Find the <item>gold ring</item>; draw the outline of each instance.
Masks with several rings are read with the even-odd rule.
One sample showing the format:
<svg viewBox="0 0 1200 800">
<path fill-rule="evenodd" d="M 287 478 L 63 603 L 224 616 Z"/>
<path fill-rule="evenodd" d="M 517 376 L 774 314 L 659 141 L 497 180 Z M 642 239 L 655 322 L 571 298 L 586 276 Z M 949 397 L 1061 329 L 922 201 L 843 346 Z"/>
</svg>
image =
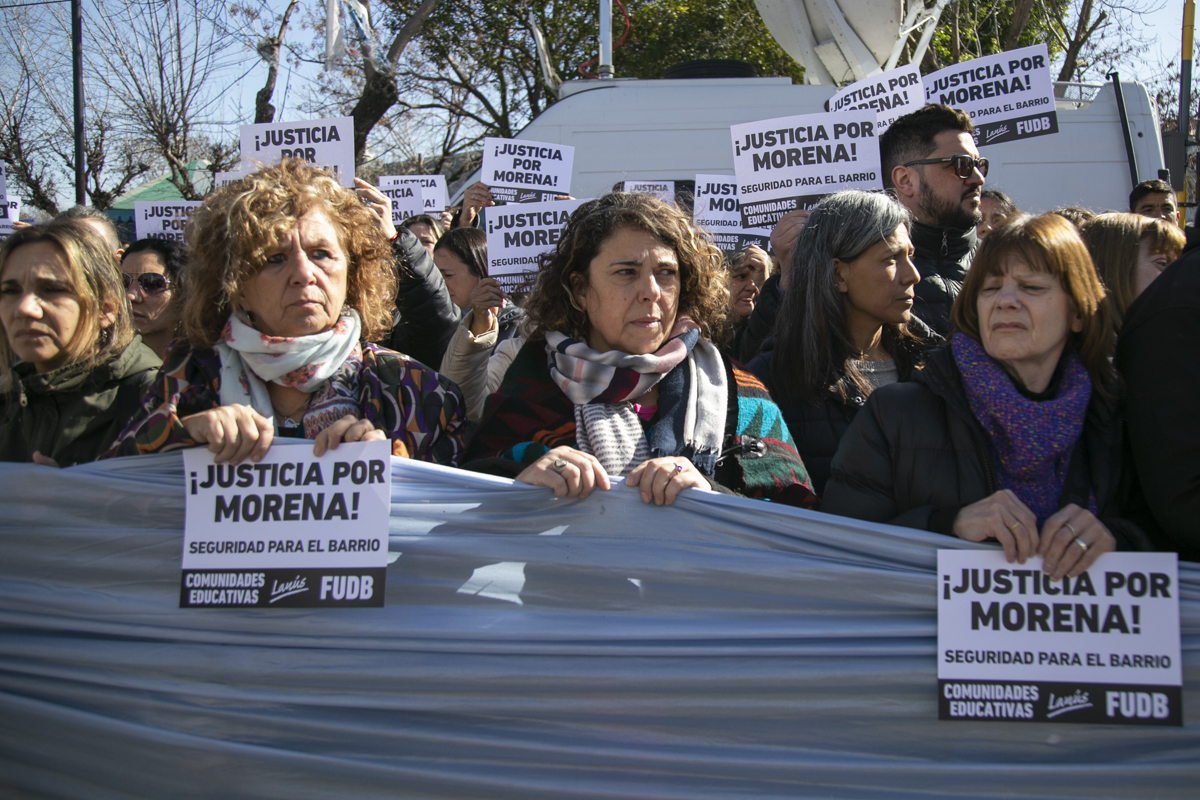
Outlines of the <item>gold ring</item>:
<svg viewBox="0 0 1200 800">
<path fill-rule="evenodd" d="M 1073 540 L 1075 544 L 1079 545 L 1085 553 L 1090 547 L 1078 537 Z"/>
<path fill-rule="evenodd" d="M 679 474 L 683 471 L 685 467 L 682 463 L 677 463 L 675 466 L 675 474 Z"/>
<path fill-rule="evenodd" d="M 1007 525 L 1006 527 L 1010 532 L 1022 524 L 1020 521 L 1016 521 L 1011 525 Z"/>
<path fill-rule="evenodd" d="M 552 463 L 551 467 L 556 473 L 561 475 L 565 468 L 569 462 L 562 458 L 558 458 Z"/>
<path fill-rule="evenodd" d="M 1071 523 L 1069 521 L 1064 523 L 1064 527 L 1070 530 L 1073 536 L 1078 536 L 1078 533 Z"/>
</svg>

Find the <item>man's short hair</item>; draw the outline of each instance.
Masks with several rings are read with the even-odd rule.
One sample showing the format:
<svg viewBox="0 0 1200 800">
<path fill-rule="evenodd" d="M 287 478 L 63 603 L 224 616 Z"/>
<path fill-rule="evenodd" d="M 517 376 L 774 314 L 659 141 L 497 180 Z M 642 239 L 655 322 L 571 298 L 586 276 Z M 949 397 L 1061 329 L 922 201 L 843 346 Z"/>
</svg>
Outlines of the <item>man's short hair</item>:
<svg viewBox="0 0 1200 800">
<path fill-rule="evenodd" d="M 105 240 L 113 251 L 121 249 L 121 242 L 115 225 L 110 217 L 104 212 L 90 206 L 75 205 L 57 214 L 53 219 L 58 220 L 64 219 L 81 220 L 96 220 L 102 223 L 105 231 L 103 235 Z"/>
<path fill-rule="evenodd" d="M 183 271 L 186 265 L 187 253 L 186 248 L 183 244 L 173 240 L 147 237 L 136 241 L 124 250 L 121 260 L 122 264 L 131 255 L 141 252 L 148 251 L 156 253 L 162 261 L 165 273 L 170 280 L 175 281 Z"/>
<path fill-rule="evenodd" d="M 881 163 L 884 188 L 894 189 L 891 176 L 895 167 L 908 162 L 925 158 L 937 148 L 935 137 L 945 131 L 953 131 L 974 134 L 974 127 L 969 116 L 961 110 L 938 104 L 929 104 L 920 109 L 897 119 L 880 138 Z"/>
<path fill-rule="evenodd" d="M 1136 213 L 1136 207 L 1144 197 L 1150 194 L 1166 193 L 1171 195 L 1174 199 L 1175 192 L 1171 185 L 1165 181 L 1160 179 L 1154 179 L 1141 182 L 1134 187 L 1129 197 L 1129 212 Z"/>
</svg>

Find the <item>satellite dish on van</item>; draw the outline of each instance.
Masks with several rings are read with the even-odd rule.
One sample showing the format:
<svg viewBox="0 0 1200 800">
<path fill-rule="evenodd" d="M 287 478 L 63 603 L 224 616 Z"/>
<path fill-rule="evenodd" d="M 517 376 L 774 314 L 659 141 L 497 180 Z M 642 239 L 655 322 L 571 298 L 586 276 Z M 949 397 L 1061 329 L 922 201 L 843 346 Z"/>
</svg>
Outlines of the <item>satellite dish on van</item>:
<svg viewBox="0 0 1200 800">
<path fill-rule="evenodd" d="M 920 0 L 824 0 L 755 0 L 755 4 L 768 30 L 783 50 L 804 67 L 806 83 L 839 86 L 865 78 L 896 66 L 909 36 L 920 29 L 922 35 L 909 63 L 918 63 L 922 60 L 940 16 L 949 0 L 938 0 L 928 9 Z"/>
</svg>

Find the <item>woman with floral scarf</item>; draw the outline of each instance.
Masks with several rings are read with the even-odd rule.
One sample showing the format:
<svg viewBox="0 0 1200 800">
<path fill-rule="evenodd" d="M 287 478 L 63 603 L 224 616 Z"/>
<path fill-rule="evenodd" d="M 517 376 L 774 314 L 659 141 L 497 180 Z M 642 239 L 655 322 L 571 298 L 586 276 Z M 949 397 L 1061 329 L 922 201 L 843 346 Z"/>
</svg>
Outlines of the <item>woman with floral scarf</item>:
<svg viewBox="0 0 1200 800">
<path fill-rule="evenodd" d="M 389 210 L 365 205 L 354 191 L 339 186 L 327 172 L 293 159 L 225 185 L 196 210 L 187 229 L 190 257 L 184 284 L 183 339 L 174 344 L 142 407 L 109 452 L 108 456 L 155 452 L 205 444 L 219 463 L 261 459 L 276 436 L 312 439 L 316 456 L 344 442 L 389 439 L 393 455 L 456 466 L 463 452 L 464 405 L 457 387 L 434 371 L 398 353 L 370 344 L 391 328 L 397 273 L 391 250 L 379 223 Z M 371 189 L 366 199 L 387 206 L 387 200 Z"/>
<path fill-rule="evenodd" d="M 723 330 L 728 304 L 720 251 L 677 210 L 646 195 L 614 193 L 582 205 L 574 212 L 554 250 L 545 257 L 526 305 L 528 335 L 498 391 L 490 397 L 464 467 L 516 478 L 520 482 L 551 488 L 557 497 L 585 497 L 595 489 L 608 490 L 616 479 L 639 489 L 642 501 L 670 505 L 684 488 L 713 489 L 810 507 L 816 505 L 804 467 L 779 412 L 761 383 L 723 357 L 711 338 Z"/>
</svg>

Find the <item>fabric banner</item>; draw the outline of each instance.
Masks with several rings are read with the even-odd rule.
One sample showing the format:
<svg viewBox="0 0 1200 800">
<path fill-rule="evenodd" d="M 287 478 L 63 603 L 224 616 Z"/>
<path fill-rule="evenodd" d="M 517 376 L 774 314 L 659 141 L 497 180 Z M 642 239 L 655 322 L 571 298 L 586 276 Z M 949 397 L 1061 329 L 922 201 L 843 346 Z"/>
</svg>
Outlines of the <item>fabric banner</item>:
<svg viewBox="0 0 1200 800">
<path fill-rule="evenodd" d="M 0 795 L 17 797 L 628 798 L 1194 797 L 1200 777 L 1200 567 L 1179 563 L 1184 726 L 1158 727 L 937 721 L 937 548 L 988 549 L 955 539 L 691 490 L 669 508 L 646 506 L 625 486 L 580 500 L 554 500 L 548 490 L 393 458 L 386 607 L 344 609 L 179 609 L 185 483 L 180 453 L 55 469 L 0 463 Z"/>
</svg>

